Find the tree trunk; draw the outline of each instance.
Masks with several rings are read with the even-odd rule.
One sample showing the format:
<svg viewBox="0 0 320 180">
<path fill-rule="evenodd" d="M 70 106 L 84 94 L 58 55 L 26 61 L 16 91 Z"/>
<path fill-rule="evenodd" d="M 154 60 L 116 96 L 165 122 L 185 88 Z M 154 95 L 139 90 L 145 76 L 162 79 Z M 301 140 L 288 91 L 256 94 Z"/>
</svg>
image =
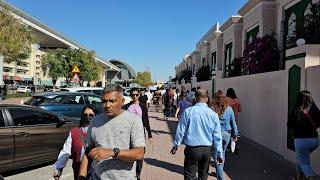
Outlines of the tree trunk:
<svg viewBox="0 0 320 180">
<path fill-rule="evenodd" d="M 54 90 L 55 88 L 55 87 L 57 79 L 52 79 L 53 87 Z"/>
</svg>

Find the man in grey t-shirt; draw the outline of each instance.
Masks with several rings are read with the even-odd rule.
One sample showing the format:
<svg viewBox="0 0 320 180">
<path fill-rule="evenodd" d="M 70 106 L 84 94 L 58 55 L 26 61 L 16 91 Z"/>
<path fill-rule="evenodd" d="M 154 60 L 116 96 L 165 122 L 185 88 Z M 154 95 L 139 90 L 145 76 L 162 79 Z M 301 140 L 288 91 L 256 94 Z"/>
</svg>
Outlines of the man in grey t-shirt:
<svg viewBox="0 0 320 180">
<path fill-rule="evenodd" d="M 92 173 L 91 178 L 94 179 L 130 180 L 134 180 L 136 175 L 135 168 L 135 161 L 143 159 L 144 153 L 145 141 L 142 121 L 141 118 L 135 115 L 121 109 L 123 102 L 123 89 L 119 86 L 113 85 L 109 85 L 103 90 L 101 98 L 104 110 L 105 113 L 99 115 L 93 118 L 88 130 L 87 141 L 85 144 L 86 152 L 83 157 L 81 164 L 79 175 L 79 179 L 86 177 L 87 173 L 88 159 L 92 158 Z"/>
</svg>

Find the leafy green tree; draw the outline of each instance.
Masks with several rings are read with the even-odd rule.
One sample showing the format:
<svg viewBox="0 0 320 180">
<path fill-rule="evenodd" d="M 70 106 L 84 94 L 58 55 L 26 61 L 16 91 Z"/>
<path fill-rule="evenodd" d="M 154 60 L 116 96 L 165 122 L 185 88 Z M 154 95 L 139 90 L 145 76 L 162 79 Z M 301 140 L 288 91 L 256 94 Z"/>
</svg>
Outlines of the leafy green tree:
<svg viewBox="0 0 320 180">
<path fill-rule="evenodd" d="M 94 52 L 88 52 L 90 53 L 85 53 L 84 56 L 85 58 L 82 59 L 82 62 L 80 66 L 79 65 L 80 71 L 80 77 L 82 85 L 83 85 L 83 82 L 86 81 L 90 83 L 91 81 L 98 80 L 100 75 L 104 72 L 103 71 L 102 67 L 98 65 L 94 58 Z"/>
<path fill-rule="evenodd" d="M 145 87 L 153 84 L 151 78 L 151 73 L 149 71 L 145 71 L 143 72 L 138 72 L 136 78 L 135 77 L 135 82 L 140 85 Z"/>
<path fill-rule="evenodd" d="M 75 65 L 80 69 L 79 77 L 82 84 L 85 80 L 89 82 L 93 80 L 98 80 L 99 77 L 102 71 L 102 68 L 98 66 L 98 65 L 94 58 L 94 52 L 88 52 L 84 50 L 80 49 L 57 49 L 53 51 L 50 51 L 42 57 L 42 68 L 43 72 L 53 79 L 53 84 L 59 78 L 65 77 L 68 85 L 73 75 L 72 70 Z"/>
<path fill-rule="evenodd" d="M 65 49 L 56 49 L 58 50 L 50 51 L 43 56 L 42 57 L 41 66 L 44 74 L 46 77 L 46 75 L 52 78 L 53 84 L 55 84 L 57 79 L 59 78 L 66 77 L 68 72 L 67 66 L 67 62 L 65 58 Z"/>
<path fill-rule="evenodd" d="M 0 53 L 5 59 L 8 63 L 15 62 L 16 62 L 20 59 L 23 59 L 28 58 L 31 52 L 31 44 L 35 42 L 35 39 L 31 32 L 31 28 L 24 24 L 23 24 L 13 17 L 6 8 L 2 8 L 2 10 L 0 10 Z"/>
</svg>

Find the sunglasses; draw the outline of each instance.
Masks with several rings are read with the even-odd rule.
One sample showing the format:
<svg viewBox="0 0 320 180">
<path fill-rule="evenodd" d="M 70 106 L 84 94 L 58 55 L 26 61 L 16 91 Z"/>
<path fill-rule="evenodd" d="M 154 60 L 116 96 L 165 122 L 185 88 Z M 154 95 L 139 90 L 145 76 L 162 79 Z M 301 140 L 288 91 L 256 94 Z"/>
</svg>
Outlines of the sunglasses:
<svg viewBox="0 0 320 180">
<path fill-rule="evenodd" d="M 141 94 L 131 94 L 132 97 L 136 96 L 137 97 Z"/>
<path fill-rule="evenodd" d="M 86 113 L 81 115 L 83 117 L 94 117 L 95 115 L 90 113 Z"/>
</svg>

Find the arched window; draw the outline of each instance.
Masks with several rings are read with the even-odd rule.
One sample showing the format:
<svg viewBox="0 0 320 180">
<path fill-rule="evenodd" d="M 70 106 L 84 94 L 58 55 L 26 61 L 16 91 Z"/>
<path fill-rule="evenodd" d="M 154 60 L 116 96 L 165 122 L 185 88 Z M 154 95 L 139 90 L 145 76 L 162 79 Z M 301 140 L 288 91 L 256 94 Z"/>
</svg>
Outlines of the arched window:
<svg viewBox="0 0 320 180">
<path fill-rule="evenodd" d="M 288 39 L 295 36 L 296 26 L 296 16 L 294 12 L 292 12 L 288 20 L 288 30 L 287 39 Z"/>
<path fill-rule="evenodd" d="M 308 3 L 308 4 L 304 12 L 304 16 L 309 15 L 309 14 L 312 15 L 312 11 L 311 10 L 312 6 L 311 3 Z"/>
</svg>

